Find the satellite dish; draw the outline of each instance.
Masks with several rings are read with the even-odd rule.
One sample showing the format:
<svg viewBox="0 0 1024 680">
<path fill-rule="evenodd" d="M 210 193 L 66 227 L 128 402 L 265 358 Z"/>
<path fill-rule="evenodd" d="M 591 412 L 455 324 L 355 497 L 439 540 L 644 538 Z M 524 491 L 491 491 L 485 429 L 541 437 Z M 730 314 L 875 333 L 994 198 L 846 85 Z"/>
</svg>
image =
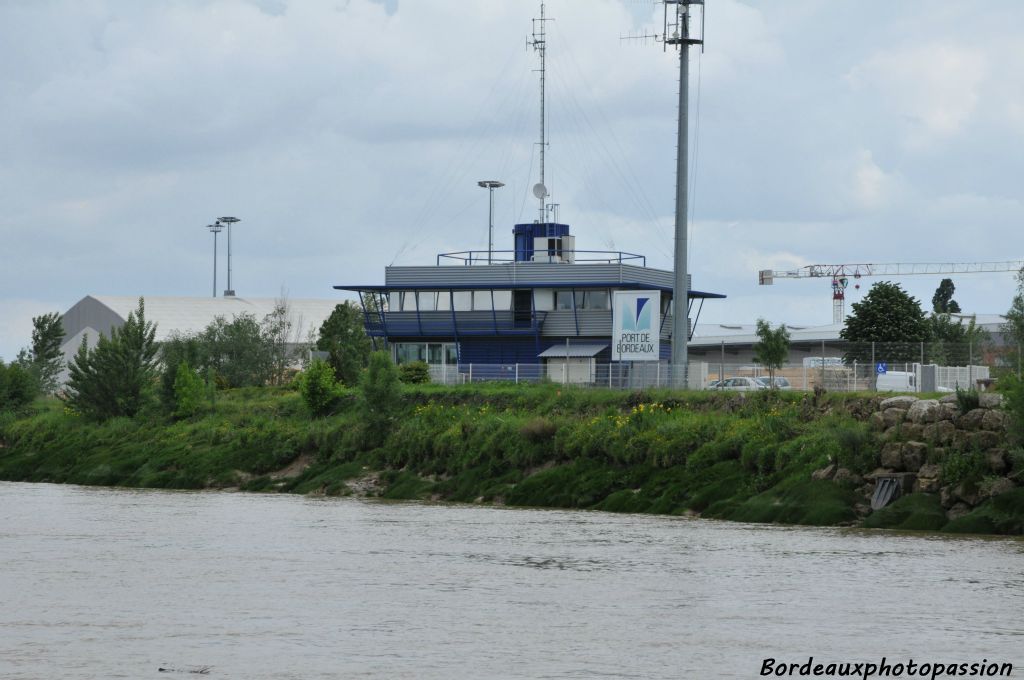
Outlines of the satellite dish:
<svg viewBox="0 0 1024 680">
<path fill-rule="evenodd" d="M 546 198 L 549 194 L 547 189 L 544 184 L 538 183 L 533 186 L 532 192 L 535 197 L 539 199 Z"/>
</svg>

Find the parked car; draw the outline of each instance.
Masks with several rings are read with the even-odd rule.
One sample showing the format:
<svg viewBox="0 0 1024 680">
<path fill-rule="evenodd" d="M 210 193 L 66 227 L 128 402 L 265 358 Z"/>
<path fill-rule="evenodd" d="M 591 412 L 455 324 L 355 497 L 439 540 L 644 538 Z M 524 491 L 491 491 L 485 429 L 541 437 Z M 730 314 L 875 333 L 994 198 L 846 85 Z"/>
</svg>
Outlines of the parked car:
<svg viewBox="0 0 1024 680">
<path fill-rule="evenodd" d="M 766 389 L 765 385 L 763 385 L 754 378 L 746 377 L 734 377 L 723 380 L 715 389 L 721 389 L 739 391 L 754 391 Z"/>
<path fill-rule="evenodd" d="M 718 388 L 723 381 L 721 380 L 712 380 L 711 382 L 710 380 L 706 386 L 706 389 L 714 389 Z"/>
<path fill-rule="evenodd" d="M 792 388 L 790 382 L 784 377 L 778 376 L 774 378 L 774 385 L 776 389 L 785 390 L 791 390 Z M 768 376 L 763 376 L 755 379 L 766 388 L 770 388 L 773 384 Z"/>
</svg>

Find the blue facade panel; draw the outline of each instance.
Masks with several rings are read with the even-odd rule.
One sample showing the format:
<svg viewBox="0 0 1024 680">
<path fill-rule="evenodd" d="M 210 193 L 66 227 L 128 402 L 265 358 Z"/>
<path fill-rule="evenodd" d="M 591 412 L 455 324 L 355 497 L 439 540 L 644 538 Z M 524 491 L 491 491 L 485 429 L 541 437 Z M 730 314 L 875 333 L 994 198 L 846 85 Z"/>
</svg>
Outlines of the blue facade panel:
<svg viewBox="0 0 1024 680">
<path fill-rule="evenodd" d="M 515 245 L 515 261 L 520 262 L 532 261 L 534 254 L 534 238 L 558 238 L 569 235 L 569 225 L 557 223 L 528 223 L 515 225 L 513 229 Z"/>
</svg>

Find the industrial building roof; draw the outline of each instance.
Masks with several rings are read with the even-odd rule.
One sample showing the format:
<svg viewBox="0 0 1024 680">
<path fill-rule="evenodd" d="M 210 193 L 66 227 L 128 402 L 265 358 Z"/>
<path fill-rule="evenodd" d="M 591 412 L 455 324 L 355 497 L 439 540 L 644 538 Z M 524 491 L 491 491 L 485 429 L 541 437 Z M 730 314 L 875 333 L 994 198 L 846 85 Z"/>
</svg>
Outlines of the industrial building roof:
<svg viewBox="0 0 1024 680">
<path fill-rule="evenodd" d="M 161 341 L 176 332 L 185 334 L 199 332 L 218 316 L 230 320 L 242 314 L 252 314 L 259 322 L 274 310 L 277 300 L 272 298 L 210 297 L 156 297 L 144 296 L 146 319 L 157 325 L 156 340 Z M 62 315 L 67 339 L 76 338 L 85 328 L 109 335 L 111 328 L 120 326 L 138 306 L 139 296 L 115 296 L 87 295 Z M 318 328 L 341 300 L 299 299 L 287 299 L 295 332 L 304 336 L 309 330 Z"/>
</svg>

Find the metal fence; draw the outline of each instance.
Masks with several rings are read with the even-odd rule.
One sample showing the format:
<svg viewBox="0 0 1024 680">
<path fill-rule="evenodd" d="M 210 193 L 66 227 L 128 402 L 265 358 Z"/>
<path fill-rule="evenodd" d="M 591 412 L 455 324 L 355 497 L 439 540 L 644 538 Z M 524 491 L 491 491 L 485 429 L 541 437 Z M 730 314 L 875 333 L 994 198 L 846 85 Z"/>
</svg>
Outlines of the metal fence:
<svg viewBox="0 0 1024 680">
<path fill-rule="evenodd" d="M 788 361 L 774 373 L 777 386 L 783 389 L 812 391 L 818 388 L 834 391 L 950 392 L 957 389 L 986 388 L 1000 371 L 1017 371 L 1020 364 L 1019 352 L 993 346 L 928 343 L 853 343 L 825 342 L 810 348 L 791 347 Z M 552 383 L 585 386 L 630 389 L 661 387 L 754 391 L 768 386 L 769 371 L 753 357 L 753 351 L 723 350 L 716 362 L 707 352 L 697 360 L 690 360 L 687 372 L 666 362 L 620 362 L 604 363 L 588 358 L 551 361 L 545 364 L 464 364 L 430 367 L 433 382 L 450 385 L 497 381 L 516 383 Z"/>
</svg>

